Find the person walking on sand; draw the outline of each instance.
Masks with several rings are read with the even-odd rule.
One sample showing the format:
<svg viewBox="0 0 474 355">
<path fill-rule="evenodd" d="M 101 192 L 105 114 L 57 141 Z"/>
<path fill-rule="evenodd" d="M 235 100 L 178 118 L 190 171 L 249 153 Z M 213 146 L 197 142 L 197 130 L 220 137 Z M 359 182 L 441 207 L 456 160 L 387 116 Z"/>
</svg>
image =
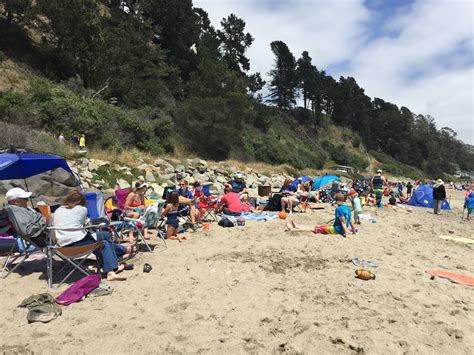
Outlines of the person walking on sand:
<svg viewBox="0 0 474 355">
<path fill-rule="evenodd" d="M 382 174 L 382 170 L 378 169 L 376 175 L 372 178 L 371 183 L 371 189 L 374 194 L 375 194 L 376 202 L 376 206 L 379 208 L 383 207 L 382 206 L 382 199 L 384 186 L 388 186 L 388 184 L 385 178 Z"/>
<path fill-rule="evenodd" d="M 86 147 L 86 142 L 85 135 L 83 134 L 81 134 L 79 141 L 79 145 L 80 149 L 85 149 Z"/>
<path fill-rule="evenodd" d="M 437 214 L 441 212 L 442 204 L 443 200 L 446 199 L 446 193 L 443 180 L 439 179 L 438 179 L 435 184 L 433 188 L 433 196 L 434 210 L 434 214 Z"/>
</svg>

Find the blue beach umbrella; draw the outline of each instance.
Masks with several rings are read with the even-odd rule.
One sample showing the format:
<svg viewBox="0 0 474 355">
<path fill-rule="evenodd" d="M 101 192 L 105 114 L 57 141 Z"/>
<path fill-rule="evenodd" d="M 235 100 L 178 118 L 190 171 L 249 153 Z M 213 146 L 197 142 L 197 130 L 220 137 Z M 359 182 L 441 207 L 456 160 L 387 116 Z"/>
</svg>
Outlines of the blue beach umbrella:
<svg viewBox="0 0 474 355">
<path fill-rule="evenodd" d="M 315 189 L 319 189 L 322 187 L 332 183 L 332 182 L 336 181 L 340 181 L 340 179 L 338 176 L 332 175 L 324 175 L 314 180 L 313 184 L 313 188 Z"/>
<path fill-rule="evenodd" d="M 308 176 L 300 176 L 291 183 L 291 188 L 294 190 L 296 190 L 298 183 L 298 179 L 302 179 L 302 183 L 304 183 L 312 179 L 312 177 Z"/>
</svg>

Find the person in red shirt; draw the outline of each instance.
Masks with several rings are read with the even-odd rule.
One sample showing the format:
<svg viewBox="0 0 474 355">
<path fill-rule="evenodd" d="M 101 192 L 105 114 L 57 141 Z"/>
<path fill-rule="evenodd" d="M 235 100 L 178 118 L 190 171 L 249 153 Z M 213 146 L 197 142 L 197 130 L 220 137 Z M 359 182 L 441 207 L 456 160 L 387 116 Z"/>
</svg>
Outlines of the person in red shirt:
<svg viewBox="0 0 474 355">
<path fill-rule="evenodd" d="M 239 194 L 231 191 L 233 190 L 230 187 L 226 187 L 224 191 L 224 195 L 221 199 L 219 205 L 222 209 L 224 214 L 235 216 L 240 216 L 242 212 L 242 206 Z"/>
</svg>

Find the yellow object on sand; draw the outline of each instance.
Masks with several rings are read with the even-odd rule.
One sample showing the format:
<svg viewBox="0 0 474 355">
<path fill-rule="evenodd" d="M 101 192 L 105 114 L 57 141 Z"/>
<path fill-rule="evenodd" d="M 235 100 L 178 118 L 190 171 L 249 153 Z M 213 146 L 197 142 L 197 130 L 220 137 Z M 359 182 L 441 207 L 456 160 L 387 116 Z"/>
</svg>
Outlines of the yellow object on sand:
<svg viewBox="0 0 474 355">
<path fill-rule="evenodd" d="M 451 240 L 460 242 L 469 244 L 474 243 L 474 239 L 467 238 L 463 237 L 447 235 L 441 235 L 439 237 L 445 240 Z"/>
</svg>

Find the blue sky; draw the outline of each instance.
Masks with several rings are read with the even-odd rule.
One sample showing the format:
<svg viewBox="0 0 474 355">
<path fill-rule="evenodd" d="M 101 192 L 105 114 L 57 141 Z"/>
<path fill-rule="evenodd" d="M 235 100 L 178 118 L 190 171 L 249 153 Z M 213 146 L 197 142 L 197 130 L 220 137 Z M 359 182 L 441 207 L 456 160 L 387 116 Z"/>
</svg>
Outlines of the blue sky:
<svg viewBox="0 0 474 355">
<path fill-rule="evenodd" d="M 318 68 L 326 70 L 337 79 L 340 75 L 353 76 L 370 97 L 378 97 L 402 106 L 406 106 L 416 113 L 429 114 L 435 118 L 438 128 L 449 126 L 457 132 L 460 139 L 474 145 L 474 1 L 470 0 L 291 0 L 194 0 L 194 5 L 207 11 L 215 27 L 219 27 L 220 20 L 233 12 L 247 22 L 247 29 L 256 40 L 248 52 L 251 62 L 251 71 L 259 71 L 265 76 L 271 68 L 274 59 L 270 49 L 270 41 L 283 40 L 297 57 L 306 49 Z"/>
</svg>

